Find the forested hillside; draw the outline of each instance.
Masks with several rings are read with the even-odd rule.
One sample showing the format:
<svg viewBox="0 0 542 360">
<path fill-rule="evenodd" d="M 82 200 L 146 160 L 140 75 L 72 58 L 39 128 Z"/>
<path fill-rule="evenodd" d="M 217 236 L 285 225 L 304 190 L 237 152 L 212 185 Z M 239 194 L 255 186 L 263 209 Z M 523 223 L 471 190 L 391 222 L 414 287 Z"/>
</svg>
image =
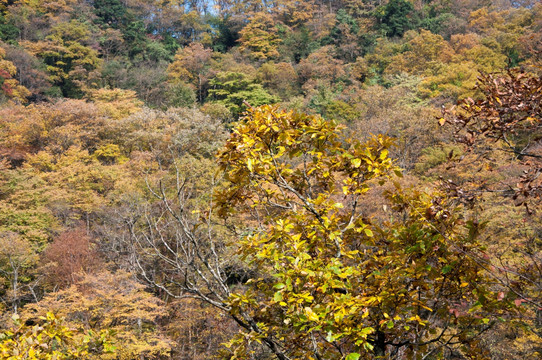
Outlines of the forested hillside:
<svg viewBox="0 0 542 360">
<path fill-rule="evenodd" d="M 273 1 L 81 0 L 0 0 L 0 359 L 280 359 L 348 360 L 369 359 L 540 359 L 542 355 L 542 3 L 535 0 L 277 0 Z"/>
</svg>

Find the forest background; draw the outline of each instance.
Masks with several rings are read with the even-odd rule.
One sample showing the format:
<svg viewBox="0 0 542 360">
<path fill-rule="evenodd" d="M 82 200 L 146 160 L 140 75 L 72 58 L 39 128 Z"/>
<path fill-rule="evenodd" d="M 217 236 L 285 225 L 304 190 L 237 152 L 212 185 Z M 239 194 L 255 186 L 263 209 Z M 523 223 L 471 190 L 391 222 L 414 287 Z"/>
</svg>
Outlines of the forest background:
<svg viewBox="0 0 542 360">
<path fill-rule="evenodd" d="M 396 221 L 410 205 L 405 194 L 386 203 L 385 194 L 395 188 L 429 193 L 416 206 L 427 222 L 451 213 L 459 232 L 476 240 L 472 280 L 459 273 L 460 261 L 443 266 L 438 279 L 462 275 L 458 285 L 470 293 L 445 311 L 457 321 L 449 329 L 426 312 L 413 321 L 418 326 L 433 322 L 435 332 L 454 333 L 423 345 L 423 350 L 409 352 L 391 341 L 375 353 L 381 329 L 397 327 L 385 312 L 359 348 L 351 344 L 327 358 L 448 358 L 535 359 L 542 353 L 542 266 L 541 249 L 542 219 L 539 214 L 541 141 L 542 4 L 538 1 L 434 0 L 225 1 L 127 0 L 0 0 L 0 331 L 0 351 L 20 359 L 56 351 L 66 358 L 143 359 L 278 358 L 279 330 L 267 337 L 249 332 L 236 318 L 242 310 L 266 324 L 266 315 L 235 303 L 249 302 L 251 283 L 267 272 L 251 248 L 241 241 L 262 224 L 250 209 L 236 213 L 215 206 L 217 190 L 228 186 L 229 159 L 217 161 L 216 154 L 241 131 L 236 122 L 249 109 L 246 121 L 263 121 L 258 114 L 281 118 L 279 107 L 340 123 L 343 139 L 370 140 L 372 134 L 386 134 L 395 140 L 388 153 L 401 177 L 370 189 L 360 201 L 365 226 Z M 279 282 L 273 291 L 257 286 L 262 305 L 278 306 L 289 287 Z M 172 245 L 184 243 L 182 239 L 196 239 L 183 263 Z M 292 337 L 322 329 L 290 326 L 281 318 Z M 478 277 L 487 278 L 487 295 L 468 285 Z M 295 344 L 281 345 L 295 359 L 305 338 Z M 302 305 L 300 321 L 315 320 L 311 307 Z M 464 314 L 479 316 L 481 324 L 461 324 Z M 339 154 L 349 141 L 341 140 L 327 154 Z M 503 129 L 493 119 L 510 119 Z M 250 159 L 247 174 L 258 173 Z M 245 135 L 259 134 L 260 128 L 250 128 Z M 216 275 L 206 262 L 213 256 Z M 331 337 L 323 347 L 341 342 Z M 266 104 L 277 104 L 277 108 L 256 108 Z M 402 227 L 414 226 L 406 216 Z M 363 236 L 373 237 L 368 226 Z M 405 322 L 403 331 L 415 326 Z"/>
</svg>

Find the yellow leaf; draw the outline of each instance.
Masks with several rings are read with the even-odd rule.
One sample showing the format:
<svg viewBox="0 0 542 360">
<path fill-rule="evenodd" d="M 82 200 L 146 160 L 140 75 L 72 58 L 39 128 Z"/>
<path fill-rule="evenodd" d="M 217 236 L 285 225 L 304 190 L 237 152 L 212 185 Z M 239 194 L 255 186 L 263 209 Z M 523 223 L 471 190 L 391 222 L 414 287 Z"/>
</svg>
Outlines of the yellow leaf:
<svg viewBox="0 0 542 360">
<path fill-rule="evenodd" d="M 309 307 L 305 307 L 305 315 L 307 316 L 308 320 L 313 321 L 318 321 L 319 319 L 317 314 L 313 312 L 313 310 Z"/>
<path fill-rule="evenodd" d="M 352 164 L 355 168 L 359 168 L 361 165 L 361 159 L 352 159 L 351 164 L 352 162 Z"/>
</svg>

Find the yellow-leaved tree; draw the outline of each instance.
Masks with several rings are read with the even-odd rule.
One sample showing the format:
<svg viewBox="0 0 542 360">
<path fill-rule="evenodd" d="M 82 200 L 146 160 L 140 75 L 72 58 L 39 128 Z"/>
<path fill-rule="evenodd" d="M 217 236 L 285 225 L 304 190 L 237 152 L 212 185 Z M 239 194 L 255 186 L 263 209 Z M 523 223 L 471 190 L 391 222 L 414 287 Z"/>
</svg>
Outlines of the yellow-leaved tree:
<svg viewBox="0 0 542 360">
<path fill-rule="evenodd" d="M 477 336 L 492 325 L 491 314 L 506 304 L 491 292 L 474 255 L 480 250 L 476 242 L 477 224 L 465 223 L 446 208 L 446 199 L 436 194 L 401 190 L 399 186 L 387 196 L 390 202 L 389 219 L 373 219 L 362 204 L 369 191 L 401 174 L 387 154 L 393 140 L 385 136 L 374 137 L 365 144 L 341 139 L 340 126 L 319 117 L 279 110 L 275 107 L 265 106 L 249 111 L 234 129 L 230 139 L 218 157 L 227 182 L 217 199 L 222 216 L 241 214 L 244 228 L 238 252 L 251 267 L 252 274 L 243 291 L 233 291 L 226 302 L 229 313 L 243 329 L 229 344 L 228 358 L 245 359 L 250 357 L 251 343 L 264 343 L 278 359 L 369 359 L 400 356 L 414 359 L 431 356 L 441 356 L 451 351 L 467 354 L 482 353 L 476 348 Z"/>
<path fill-rule="evenodd" d="M 2 359 L 11 360 L 74 359 L 91 358 L 105 354 L 114 354 L 115 350 L 111 331 L 105 330 L 97 333 L 92 331 L 85 333 L 68 328 L 64 322 L 49 312 L 39 318 L 39 323 L 28 325 L 20 322 L 18 316 L 13 317 L 15 325 L 13 329 L 0 332 L 0 355 Z"/>
<path fill-rule="evenodd" d="M 252 58 L 256 60 L 264 60 L 278 57 L 279 55 L 277 47 L 281 40 L 278 35 L 278 31 L 275 26 L 271 16 L 262 12 L 254 13 L 250 21 L 240 32 L 241 36 L 239 40 L 241 50 L 249 50 Z"/>
<path fill-rule="evenodd" d="M 114 340 L 115 352 L 102 353 L 98 352 L 90 353 L 85 358 L 92 359 L 134 359 L 138 358 L 153 359 L 167 358 L 170 352 L 170 344 L 158 330 L 158 319 L 166 314 L 161 301 L 144 291 L 144 286 L 136 282 L 129 273 L 120 271 L 114 274 L 105 272 L 94 275 L 87 275 L 79 282 L 67 289 L 48 294 L 40 302 L 26 306 L 21 316 L 26 323 L 36 321 L 37 316 L 46 317 L 47 313 L 51 312 L 64 319 L 65 326 L 76 330 L 74 337 L 79 343 L 87 341 L 83 335 L 89 332 L 93 334 L 114 334 Z"/>
</svg>

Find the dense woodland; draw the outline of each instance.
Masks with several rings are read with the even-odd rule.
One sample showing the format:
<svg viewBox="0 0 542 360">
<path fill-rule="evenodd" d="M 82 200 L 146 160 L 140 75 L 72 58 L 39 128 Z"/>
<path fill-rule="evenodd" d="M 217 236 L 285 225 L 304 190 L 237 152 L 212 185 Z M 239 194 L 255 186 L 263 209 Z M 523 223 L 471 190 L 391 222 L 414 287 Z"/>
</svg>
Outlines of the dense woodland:
<svg viewBox="0 0 542 360">
<path fill-rule="evenodd" d="M 542 3 L 534 0 L 273 0 L 269 1 L 231 0 L 0 0 L 0 359 L 8 359 L 418 359 L 539 359 L 542 355 L 542 43 Z"/>
</svg>

